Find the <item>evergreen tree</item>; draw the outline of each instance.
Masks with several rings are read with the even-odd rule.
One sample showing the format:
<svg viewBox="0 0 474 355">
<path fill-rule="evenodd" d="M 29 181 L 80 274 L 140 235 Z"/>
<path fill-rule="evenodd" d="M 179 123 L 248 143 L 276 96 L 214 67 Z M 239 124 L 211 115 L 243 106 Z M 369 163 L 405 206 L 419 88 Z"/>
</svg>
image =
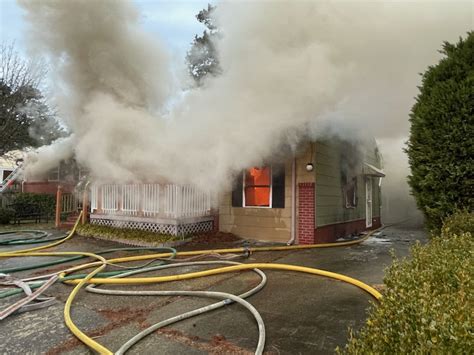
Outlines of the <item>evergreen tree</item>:
<svg viewBox="0 0 474 355">
<path fill-rule="evenodd" d="M 456 45 L 445 42 L 441 52 L 445 55 L 437 65 L 429 67 L 422 77 L 422 84 L 410 117 L 411 127 L 407 150 L 411 171 L 409 183 L 418 206 L 424 214 L 429 228 L 439 228 L 443 219 L 458 209 L 474 210 L 474 116 L 473 112 L 474 98 L 474 32 L 469 32 L 466 39 L 461 38 Z"/>
<path fill-rule="evenodd" d="M 214 76 L 219 74 L 220 70 L 217 52 L 214 42 L 218 37 L 218 30 L 212 15 L 216 7 L 209 4 L 207 8 L 200 11 L 196 16 L 197 20 L 201 23 L 205 25 L 207 29 L 203 32 L 202 36 L 196 35 L 192 43 L 191 47 L 186 56 L 186 60 L 189 72 L 198 86 L 202 84 L 203 79 L 209 74 Z"/>
</svg>

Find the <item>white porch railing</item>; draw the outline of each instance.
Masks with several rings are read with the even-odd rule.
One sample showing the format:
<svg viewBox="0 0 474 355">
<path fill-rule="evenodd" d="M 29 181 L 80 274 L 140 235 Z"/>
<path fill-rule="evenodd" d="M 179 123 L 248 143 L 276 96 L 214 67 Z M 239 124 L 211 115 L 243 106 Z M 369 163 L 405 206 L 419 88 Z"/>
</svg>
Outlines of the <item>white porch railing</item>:
<svg viewBox="0 0 474 355">
<path fill-rule="evenodd" d="M 63 213 L 67 213 L 76 212 L 78 208 L 78 201 L 74 193 L 63 193 L 61 197 L 62 201 L 61 204 L 61 212 Z"/>
<path fill-rule="evenodd" d="M 142 187 L 142 192 L 141 196 L 142 200 L 142 208 L 144 216 L 153 216 L 159 214 L 160 210 L 160 184 L 143 184 Z"/>
<path fill-rule="evenodd" d="M 177 185 L 165 185 L 165 214 L 169 216 L 188 217 L 192 217 L 204 215 L 210 212 L 211 204 L 210 193 L 204 193 L 192 186 L 187 185 L 183 186 Z"/>
<path fill-rule="evenodd" d="M 119 211 L 119 197 L 120 199 L 119 190 L 120 185 L 103 185 L 102 188 L 101 201 L 102 211 L 109 213 L 114 213 Z"/>
<path fill-rule="evenodd" d="M 210 192 L 204 192 L 199 190 L 195 187 L 189 185 L 161 184 L 130 184 L 126 185 L 107 184 L 103 185 L 92 185 L 91 188 L 90 200 L 91 212 L 109 214 L 151 217 L 161 217 L 174 218 L 208 216 L 211 212 L 211 196 Z"/>
<path fill-rule="evenodd" d="M 122 185 L 122 194 L 117 198 L 121 198 L 121 209 L 125 214 L 136 215 L 140 212 L 140 185 Z"/>
</svg>

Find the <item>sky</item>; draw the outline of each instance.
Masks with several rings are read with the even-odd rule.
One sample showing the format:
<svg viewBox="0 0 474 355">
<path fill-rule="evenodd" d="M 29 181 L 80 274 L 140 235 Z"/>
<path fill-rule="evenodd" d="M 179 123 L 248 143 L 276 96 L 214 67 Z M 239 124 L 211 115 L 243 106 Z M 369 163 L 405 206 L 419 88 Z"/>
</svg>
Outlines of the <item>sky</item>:
<svg viewBox="0 0 474 355">
<path fill-rule="evenodd" d="M 202 9 L 206 7 L 209 1 L 196 0 L 186 1 L 164 0 L 134 0 L 140 10 L 142 17 L 142 23 L 145 30 L 150 33 L 158 36 L 169 46 L 167 46 L 176 56 L 184 59 L 186 52 L 189 48 L 195 34 L 201 34 L 205 27 L 196 20 L 195 15 Z M 18 50 L 22 53 L 26 53 L 26 46 L 24 38 L 24 32 L 26 28 L 26 24 L 23 18 L 22 10 L 17 4 L 15 0 L 0 0 L 0 13 L 1 25 L 0 30 L 2 43 L 10 43 L 14 41 Z"/>
</svg>

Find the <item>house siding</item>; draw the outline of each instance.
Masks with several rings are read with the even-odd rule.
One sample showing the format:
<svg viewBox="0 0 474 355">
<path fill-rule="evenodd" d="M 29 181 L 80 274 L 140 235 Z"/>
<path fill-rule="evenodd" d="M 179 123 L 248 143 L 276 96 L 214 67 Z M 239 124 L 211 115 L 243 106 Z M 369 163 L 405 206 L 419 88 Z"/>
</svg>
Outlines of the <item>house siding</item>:
<svg viewBox="0 0 474 355">
<path fill-rule="evenodd" d="M 292 180 L 291 176 L 292 160 L 288 158 L 285 162 L 285 208 L 268 208 L 236 207 L 231 207 L 231 191 L 221 194 L 219 201 L 219 230 L 225 232 L 233 233 L 243 238 L 277 242 L 287 242 L 291 237 L 291 207 L 292 203 L 291 194 L 291 186 Z M 296 168 L 297 184 L 314 182 L 314 172 L 306 172 L 306 164 L 311 161 L 311 150 L 308 143 L 304 152 L 298 155 L 296 162 Z M 297 207 L 299 202 L 297 193 L 296 205 Z M 298 213 L 296 217 L 298 221 Z"/>
<path fill-rule="evenodd" d="M 61 185 L 63 193 L 71 193 L 74 191 L 75 185 L 73 184 L 64 183 L 48 181 L 35 181 L 31 182 L 29 181 L 23 183 L 23 192 L 28 193 L 45 194 L 56 195 L 59 185 Z"/>
<path fill-rule="evenodd" d="M 357 174 L 357 206 L 353 208 L 345 208 L 344 204 L 341 177 L 341 154 L 344 144 L 332 140 L 318 142 L 306 145 L 306 149 L 301 152 L 296 160 L 296 207 L 301 206 L 300 197 L 307 195 L 301 194 L 300 187 L 306 184 L 314 184 L 314 190 L 311 195 L 314 202 L 314 209 L 305 211 L 296 208 L 296 230 L 299 243 L 306 243 L 330 241 L 343 234 L 365 229 L 365 204 L 366 200 L 365 191 L 365 177 L 362 173 L 362 165 Z M 236 234 L 242 238 L 276 242 L 287 242 L 291 236 L 291 168 L 292 162 L 290 158 L 285 161 L 285 208 L 254 208 L 232 207 L 231 191 L 221 194 L 219 200 L 219 230 Z M 373 186 L 373 209 L 374 227 L 380 223 L 380 193 L 378 183 L 378 178 L 371 178 Z M 372 152 L 364 152 L 364 161 L 380 168 L 380 160 L 372 149 Z M 310 237 L 307 229 L 303 228 L 299 223 L 305 223 L 309 215 L 315 223 L 309 223 L 317 232 Z M 305 170 L 308 162 L 313 162 L 315 169 L 312 173 Z M 318 227 L 324 235 L 323 239 L 318 237 Z M 344 224 L 344 228 L 335 225 Z"/>
<path fill-rule="evenodd" d="M 366 215 L 365 207 L 366 197 L 365 184 L 366 178 L 362 173 L 362 166 L 356 176 L 357 186 L 357 205 L 353 208 L 346 208 L 343 193 L 343 188 L 341 178 L 341 153 L 344 148 L 342 143 L 335 140 L 330 141 L 320 141 L 315 144 L 316 190 L 315 198 L 316 212 L 316 228 L 328 225 L 364 219 Z M 374 217 L 380 217 L 380 190 L 378 184 L 378 178 L 370 178 L 372 183 L 373 198 L 372 211 Z M 363 152 L 365 161 L 376 166 L 380 166 L 380 159 L 376 156 L 375 150 Z"/>
</svg>

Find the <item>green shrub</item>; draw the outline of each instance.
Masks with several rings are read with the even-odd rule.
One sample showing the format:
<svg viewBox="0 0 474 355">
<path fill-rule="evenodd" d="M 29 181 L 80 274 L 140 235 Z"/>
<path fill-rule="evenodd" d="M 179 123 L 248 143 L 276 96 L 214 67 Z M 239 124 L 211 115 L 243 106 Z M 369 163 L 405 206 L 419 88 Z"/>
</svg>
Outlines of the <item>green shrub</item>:
<svg viewBox="0 0 474 355">
<path fill-rule="evenodd" d="M 422 77 L 420 92 L 412 109 L 410 117 L 411 128 L 407 151 L 411 170 L 409 183 L 418 206 L 425 216 L 428 227 L 439 231 L 444 218 L 459 209 L 474 210 L 473 180 L 474 124 L 474 89 L 474 32 L 469 32 L 465 40 L 461 39 L 457 44 L 444 43 L 442 52 L 445 56 L 437 65 L 429 67 Z"/>
<path fill-rule="evenodd" d="M 469 233 L 474 236 L 474 212 L 462 211 L 454 214 L 446 218 L 443 222 L 443 226 L 441 230 L 441 237 L 448 237 L 451 235 L 460 235 L 463 233 Z"/>
<path fill-rule="evenodd" d="M 13 217 L 14 212 L 10 209 L 4 208 L 0 208 L 0 224 L 3 225 L 9 224 L 11 220 Z"/>
<path fill-rule="evenodd" d="M 449 238 L 441 237 L 433 238 L 427 246 L 416 245 L 411 249 L 412 260 L 397 260 L 389 267 L 385 277 L 386 290 L 380 303 L 374 306 L 365 325 L 357 335 L 351 333 L 349 343 L 341 353 L 356 354 L 464 354 L 471 353 L 474 348 L 473 312 L 474 268 L 474 240 L 469 232 L 460 235 L 450 234 Z"/>
<path fill-rule="evenodd" d="M 153 244 L 153 243 L 157 244 L 180 239 L 180 238 L 172 235 L 155 233 L 147 231 L 131 229 L 126 229 L 88 224 L 83 225 L 79 224 L 76 230 L 78 234 L 87 237 L 98 237 L 102 239 L 115 240 L 123 239 L 133 241 L 140 241 Z"/>
<path fill-rule="evenodd" d="M 53 214 L 55 213 L 56 199 L 54 195 L 41 194 L 27 193 L 19 193 L 15 195 L 13 202 L 15 204 L 21 205 L 25 205 L 36 204 L 40 206 L 41 211 L 46 213 Z"/>
</svg>

